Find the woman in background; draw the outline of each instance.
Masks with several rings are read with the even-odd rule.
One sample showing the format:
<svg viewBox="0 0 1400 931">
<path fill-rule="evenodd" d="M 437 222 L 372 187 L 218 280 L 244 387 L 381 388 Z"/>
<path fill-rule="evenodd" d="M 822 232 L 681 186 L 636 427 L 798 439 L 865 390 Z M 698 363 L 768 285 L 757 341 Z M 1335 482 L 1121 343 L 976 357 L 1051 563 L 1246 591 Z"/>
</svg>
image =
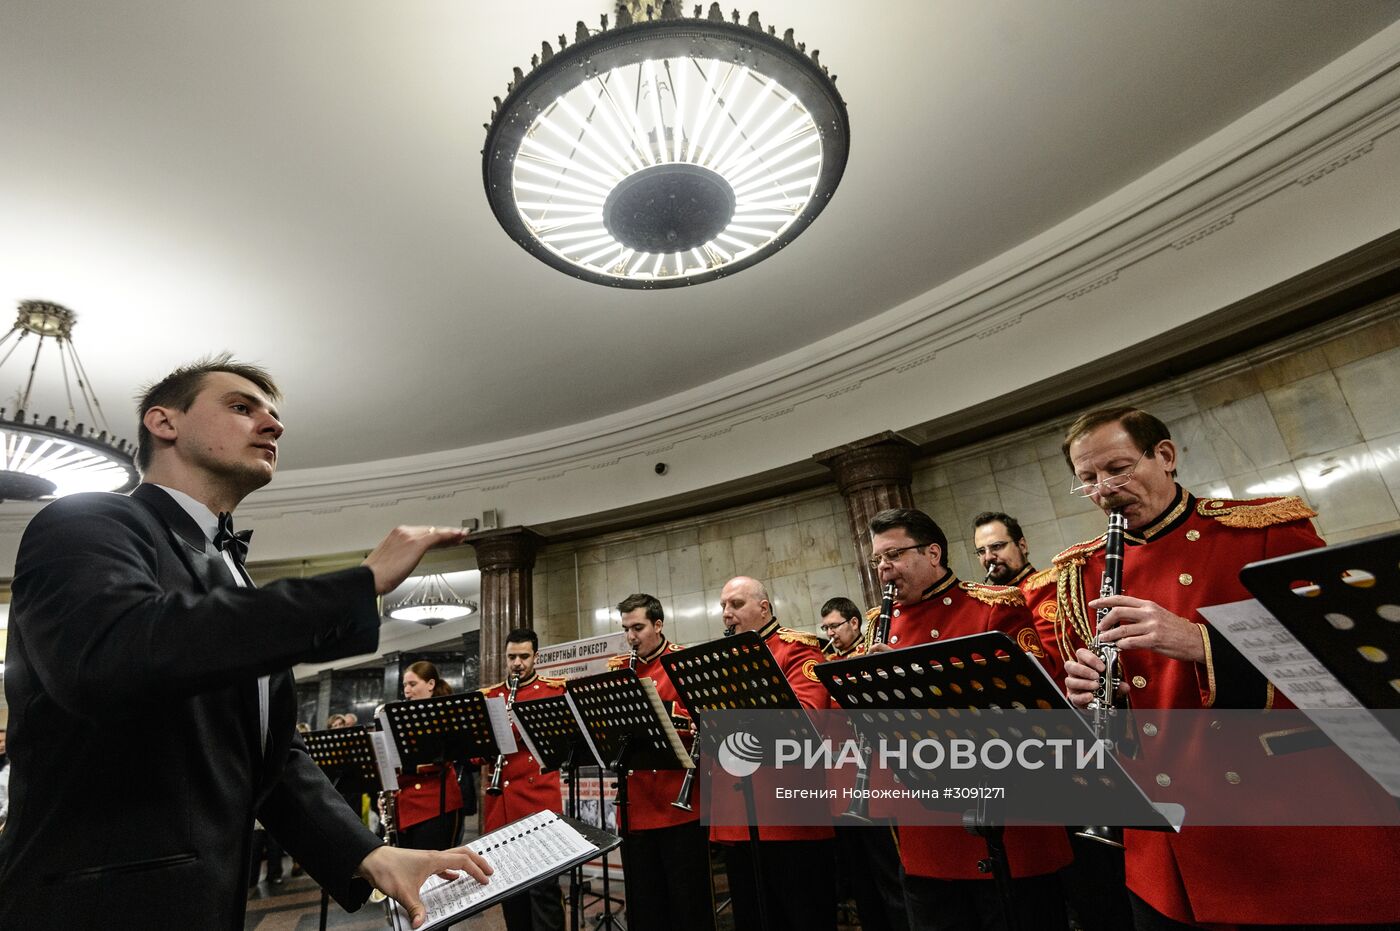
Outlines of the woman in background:
<svg viewBox="0 0 1400 931">
<path fill-rule="evenodd" d="M 463 800 L 454 768 L 448 763 L 442 766 L 431 764 L 419 766 L 417 772 L 400 774 L 397 807 L 398 846 L 411 849 L 440 850 L 454 846 L 458 837 Z M 407 700 L 418 700 L 450 694 L 452 690 L 431 662 L 419 661 L 410 665 L 403 675 L 403 693 Z"/>
</svg>

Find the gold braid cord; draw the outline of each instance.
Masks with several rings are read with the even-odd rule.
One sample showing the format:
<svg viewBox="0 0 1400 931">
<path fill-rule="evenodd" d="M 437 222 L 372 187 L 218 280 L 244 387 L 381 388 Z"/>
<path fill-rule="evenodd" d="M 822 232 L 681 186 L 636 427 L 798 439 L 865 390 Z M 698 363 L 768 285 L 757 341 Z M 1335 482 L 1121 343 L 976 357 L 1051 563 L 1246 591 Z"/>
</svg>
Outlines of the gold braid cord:
<svg viewBox="0 0 1400 931">
<path fill-rule="evenodd" d="M 1023 591 L 1038 589 L 1050 583 L 1057 581 L 1057 567 L 1053 565 L 1046 569 L 1037 571 L 1028 577 L 1022 584 Z"/>
<path fill-rule="evenodd" d="M 1217 519 L 1222 525 L 1238 528 L 1257 529 L 1316 517 L 1318 513 L 1297 496 L 1289 496 L 1279 498 L 1236 501 L 1225 499 L 1204 499 L 1198 502 L 1197 511 L 1201 516 Z"/>
<path fill-rule="evenodd" d="M 1093 640 L 1093 626 L 1089 620 L 1083 586 L 1082 571 L 1089 555 L 1104 546 L 1104 536 L 1070 547 L 1054 558 L 1053 567 L 1057 572 L 1057 598 L 1060 609 L 1054 622 L 1057 642 L 1063 657 L 1074 657 L 1075 651 L 1071 631 L 1087 646 Z"/>
<path fill-rule="evenodd" d="M 821 642 L 819 638 L 813 634 L 807 632 L 784 627 L 780 627 L 778 631 L 778 635 L 781 640 L 789 642 L 795 642 L 815 647 L 819 647 Z"/>
<path fill-rule="evenodd" d="M 873 645 L 876 625 L 880 612 L 879 606 L 868 609 L 865 615 L 866 623 L 862 638 L 862 644 L 865 652 L 869 653 Z"/>
</svg>

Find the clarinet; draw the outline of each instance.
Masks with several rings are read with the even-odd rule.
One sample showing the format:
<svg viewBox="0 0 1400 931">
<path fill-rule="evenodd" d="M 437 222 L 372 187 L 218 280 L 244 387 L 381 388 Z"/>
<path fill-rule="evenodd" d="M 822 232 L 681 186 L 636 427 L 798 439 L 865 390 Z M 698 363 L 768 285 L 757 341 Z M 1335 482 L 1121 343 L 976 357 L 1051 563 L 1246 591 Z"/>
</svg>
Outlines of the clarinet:
<svg viewBox="0 0 1400 931">
<path fill-rule="evenodd" d="M 634 670 L 638 661 L 638 651 L 634 648 L 629 651 L 628 666 L 628 670 Z"/>
<path fill-rule="evenodd" d="M 863 735 L 859 739 L 859 748 L 864 765 L 857 772 L 854 785 L 852 802 L 840 817 L 860 823 L 870 823 L 868 812 L 869 804 L 868 791 L 870 766 L 872 762 L 872 749 Z M 880 612 L 877 622 L 872 646 L 888 642 L 896 588 L 893 582 L 883 588 Z"/>
<path fill-rule="evenodd" d="M 497 796 L 503 794 L 502 775 L 505 762 L 505 755 L 502 751 L 498 756 L 495 762 L 490 783 L 485 791 L 490 795 Z M 511 676 L 509 682 L 509 690 L 506 700 L 507 711 L 511 708 L 514 702 L 519 682 L 519 676 Z"/>
<path fill-rule="evenodd" d="M 989 583 L 996 568 L 996 564 L 994 562 L 988 569 L 986 575 L 982 584 L 987 584 Z"/>
<path fill-rule="evenodd" d="M 1111 609 L 1100 607 L 1096 613 L 1094 637 L 1087 647 L 1103 662 L 1104 668 L 1087 708 L 1091 713 L 1091 722 L 1095 735 L 1111 752 L 1115 747 L 1119 723 L 1117 718 L 1120 708 L 1117 695 L 1121 674 L 1118 658 L 1119 650 L 1115 643 L 1101 642 L 1097 628 Z M 1121 593 L 1123 560 L 1126 519 L 1120 510 L 1115 509 L 1110 512 L 1105 542 L 1105 566 L 1099 595 L 1101 599 Z M 1088 826 L 1076 832 L 1077 836 L 1115 847 L 1123 847 L 1122 828 L 1109 826 Z"/>
</svg>

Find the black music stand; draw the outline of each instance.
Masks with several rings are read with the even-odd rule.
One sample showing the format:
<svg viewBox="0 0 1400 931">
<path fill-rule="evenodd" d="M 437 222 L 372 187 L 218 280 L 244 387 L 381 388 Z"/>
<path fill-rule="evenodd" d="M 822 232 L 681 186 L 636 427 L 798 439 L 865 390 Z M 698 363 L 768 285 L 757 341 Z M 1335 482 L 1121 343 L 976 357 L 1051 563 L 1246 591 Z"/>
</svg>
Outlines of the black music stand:
<svg viewBox="0 0 1400 931">
<path fill-rule="evenodd" d="M 373 793 L 383 790 L 397 788 L 393 781 L 386 785 L 369 729 L 363 726 L 352 727 L 312 732 L 302 735 L 308 754 L 339 792 L 354 790 Z M 320 931 L 326 931 L 330 895 L 323 887 L 321 893 L 319 925 Z"/>
<path fill-rule="evenodd" d="M 1058 727 L 1063 736 L 1091 746 L 1097 737 L 1037 662 L 1028 656 L 1003 632 L 991 632 L 817 665 L 815 673 L 841 708 L 853 712 L 853 723 L 871 746 L 925 728 L 934 736 L 951 729 L 964 734 L 990 737 L 1035 725 L 1027 716 L 1035 711 L 1064 711 Z M 963 809 L 963 827 L 985 840 L 989 858 L 977 865 L 995 880 L 1009 931 L 1016 931 L 1015 900 L 1003 839 L 1005 822 L 1009 815 L 1035 820 L 1038 793 L 1009 791 L 997 806 L 982 792 L 973 808 L 934 797 L 944 788 L 942 773 L 912 767 L 900 773 L 901 785 L 928 791 L 920 800 L 933 810 Z M 1056 780 L 1055 790 L 1066 796 L 1093 794 L 1096 812 L 1112 815 L 1105 823 L 1165 830 L 1178 830 L 1185 812 L 1178 805 L 1153 803 L 1111 755 L 1104 755 L 1108 769 L 1093 782 L 1072 771 L 1037 770 L 1035 780 Z M 899 716 L 884 713 L 890 710 L 902 711 Z"/>
<path fill-rule="evenodd" d="M 793 733 L 813 732 L 785 675 L 762 639 L 755 632 L 747 631 L 682 650 L 663 654 L 661 662 L 686 708 L 703 732 L 704 712 L 763 711 L 785 710 L 794 712 L 792 727 Z M 752 777 L 744 777 L 739 781 L 747 816 L 758 905 L 760 926 L 765 931 L 769 928 L 764 896 L 760 836 Z"/>
<path fill-rule="evenodd" d="M 1400 692 L 1392 683 L 1400 680 L 1400 576 L 1400 533 L 1392 533 L 1251 563 L 1240 570 L 1240 580 L 1269 612 L 1365 707 L 1373 709 L 1400 709 Z M 1397 716 L 1386 715 L 1384 721 L 1398 738 Z M 1310 584 L 1298 594 L 1293 589 L 1302 581 Z"/>
<path fill-rule="evenodd" d="M 587 738 L 566 696 L 559 695 L 515 703 L 512 710 L 523 741 L 538 762 L 542 773 L 563 769 L 568 772 L 569 788 L 566 807 L 571 818 L 579 819 L 579 768 L 585 765 L 604 766 L 601 760 L 588 761 L 586 754 L 591 754 Z M 581 864 L 570 871 L 569 891 L 570 925 L 572 931 L 578 931 L 582 921 Z M 604 888 L 605 915 L 610 914 L 610 901 Z M 604 878 L 606 887 L 607 865 L 604 860 Z M 600 788 L 600 816 L 602 811 L 602 801 Z"/>
<path fill-rule="evenodd" d="M 641 680 L 632 669 L 620 669 L 570 680 L 565 696 L 581 725 L 593 756 L 614 772 L 618 781 L 617 803 L 620 835 L 625 838 L 628 832 L 628 772 L 633 769 L 673 770 L 689 768 L 693 765 L 651 680 Z M 624 911 L 628 925 L 632 924 L 626 874 L 624 869 Z"/>
</svg>

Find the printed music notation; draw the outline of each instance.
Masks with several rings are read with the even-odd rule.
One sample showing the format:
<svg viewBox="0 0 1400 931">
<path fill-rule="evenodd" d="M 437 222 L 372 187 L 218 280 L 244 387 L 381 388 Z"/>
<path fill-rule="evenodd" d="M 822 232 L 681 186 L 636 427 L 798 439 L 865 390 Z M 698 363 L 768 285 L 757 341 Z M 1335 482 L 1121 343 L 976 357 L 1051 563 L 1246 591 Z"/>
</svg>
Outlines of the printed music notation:
<svg viewBox="0 0 1400 931">
<path fill-rule="evenodd" d="M 1199 613 L 1230 642 L 1337 745 L 1391 794 L 1400 799 L 1400 742 L 1373 714 L 1367 713 L 1361 702 L 1256 599 L 1200 608 Z"/>
</svg>

